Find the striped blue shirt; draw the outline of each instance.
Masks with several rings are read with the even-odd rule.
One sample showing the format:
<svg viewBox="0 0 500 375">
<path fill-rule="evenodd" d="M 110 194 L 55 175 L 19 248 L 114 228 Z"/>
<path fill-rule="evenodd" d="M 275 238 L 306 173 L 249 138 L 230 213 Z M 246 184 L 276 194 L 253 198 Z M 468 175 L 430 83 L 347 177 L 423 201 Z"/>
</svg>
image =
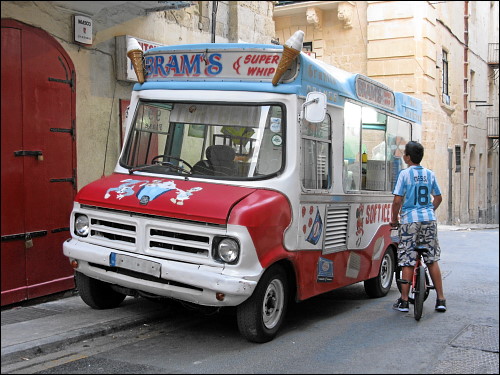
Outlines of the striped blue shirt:
<svg viewBox="0 0 500 375">
<path fill-rule="evenodd" d="M 393 193 L 394 195 L 403 196 L 404 198 L 400 216 L 400 224 L 406 224 L 415 222 L 432 221 L 436 219 L 433 207 L 431 195 L 442 195 L 434 173 L 432 171 L 421 166 L 413 166 L 400 171 Z"/>
</svg>

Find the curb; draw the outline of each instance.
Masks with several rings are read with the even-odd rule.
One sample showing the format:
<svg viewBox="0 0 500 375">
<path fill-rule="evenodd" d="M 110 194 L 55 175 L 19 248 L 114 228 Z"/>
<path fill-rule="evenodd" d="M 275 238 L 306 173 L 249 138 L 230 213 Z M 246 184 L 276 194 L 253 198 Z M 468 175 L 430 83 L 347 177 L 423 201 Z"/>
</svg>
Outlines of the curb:
<svg viewBox="0 0 500 375">
<path fill-rule="evenodd" d="M 105 335 L 146 323 L 159 319 L 160 313 L 140 318 L 132 318 L 110 323 L 100 323 L 92 327 L 82 328 L 67 334 L 62 333 L 48 338 L 44 338 L 28 343 L 24 343 L 2 348 L 1 352 L 2 364 L 14 356 L 29 357 L 52 351 L 61 349 L 65 346 L 82 341 Z"/>
<path fill-rule="evenodd" d="M 68 345 L 109 334 L 166 318 L 172 311 L 172 305 L 148 305 L 142 300 L 125 305 L 123 311 L 116 319 L 107 320 L 103 316 L 104 310 L 90 310 L 83 313 L 88 318 L 85 324 L 80 324 L 80 319 L 82 315 L 82 309 L 78 306 L 69 310 L 61 310 L 60 314 L 65 317 L 61 325 L 45 329 L 47 323 L 38 319 L 20 321 L 2 326 L 2 336 L 16 335 L 18 331 L 33 332 L 35 327 L 40 327 L 40 332 L 44 337 L 31 339 L 27 333 L 22 340 L 10 344 L 2 342 L 1 354 L 2 366 L 17 361 L 22 357 L 31 358 L 41 354 L 59 350 Z M 56 308 L 72 302 L 71 297 L 67 298 L 62 297 Z M 41 304 L 36 308 L 50 310 L 47 305 Z M 51 319 L 50 315 L 44 319 Z M 95 323 L 91 321 L 95 318 Z"/>
<path fill-rule="evenodd" d="M 438 224 L 438 230 L 443 231 L 463 231 L 480 230 L 484 230 L 499 229 L 499 224 L 479 224 L 473 225 L 475 224 L 461 225 L 442 225 Z"/>
</svg>

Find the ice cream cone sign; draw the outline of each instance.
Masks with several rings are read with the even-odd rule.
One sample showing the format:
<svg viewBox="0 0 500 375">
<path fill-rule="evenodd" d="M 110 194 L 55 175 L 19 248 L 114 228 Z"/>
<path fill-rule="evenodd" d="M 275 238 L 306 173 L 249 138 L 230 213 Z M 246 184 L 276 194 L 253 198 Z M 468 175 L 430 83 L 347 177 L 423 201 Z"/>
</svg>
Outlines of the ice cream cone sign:
<svg viewBox="0 0 500 375">
<path fill-rule="evenodd" d="M 272 80 L 272 84 L 275 86 L 277 85 L 279 80 L 291 65 L 294 60 L 300 53 L 302 49 L 304 37 L 304 33 L 302 30 L 298 30 L 290 37 L 284 45 L 284 49 L 275 74 Z"/>
<path fill-rule="evenodd" d="M 131 61 L 139 83 L 143 83 L 145 79 L 145 74 L 143 59 L 144 54 L 142 49 L 137 40 L 133 38 L 128 38 L 127 43 L 127 55 Z"/>
</svg>

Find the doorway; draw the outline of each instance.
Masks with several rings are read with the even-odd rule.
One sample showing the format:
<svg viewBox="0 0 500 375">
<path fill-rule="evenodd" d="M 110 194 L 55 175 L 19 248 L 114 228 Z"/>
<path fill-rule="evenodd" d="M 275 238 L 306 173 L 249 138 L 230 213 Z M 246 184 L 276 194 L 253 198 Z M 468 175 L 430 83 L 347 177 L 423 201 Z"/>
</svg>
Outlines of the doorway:
<svg viewBox="0 0 500 375">
<path fill-rule="evenodd" d="M 62 244 L 69 236 L 69 220 L 76 189 L 75 97 L 75 71 L 72 61 L 59 43 L 45 31 L 10 19 L 1 19 L 1 26 L 1 195 L 1 306 L 74 288 L 73 271 L 62 251 Z"/>
</svg>

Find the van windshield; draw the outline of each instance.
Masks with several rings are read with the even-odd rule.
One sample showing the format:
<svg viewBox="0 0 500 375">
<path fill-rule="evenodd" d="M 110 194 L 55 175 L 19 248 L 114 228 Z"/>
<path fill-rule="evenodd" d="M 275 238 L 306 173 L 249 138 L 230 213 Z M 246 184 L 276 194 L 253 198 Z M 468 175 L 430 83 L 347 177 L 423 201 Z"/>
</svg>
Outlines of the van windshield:
<svg viewBox="0 0 500 375">
<path fill-rule="evenodd" d="M 279 105 L 241 105 L 151 102 L 139 102 L 120 164 L 132 173 L 139 171 L 158 174 L 190 176 L 204 178 L 240 179 L 262 178 L 269 177 L 279 172 L 284 164 L 285 135 L 283 108 Z"/>
</svg>

